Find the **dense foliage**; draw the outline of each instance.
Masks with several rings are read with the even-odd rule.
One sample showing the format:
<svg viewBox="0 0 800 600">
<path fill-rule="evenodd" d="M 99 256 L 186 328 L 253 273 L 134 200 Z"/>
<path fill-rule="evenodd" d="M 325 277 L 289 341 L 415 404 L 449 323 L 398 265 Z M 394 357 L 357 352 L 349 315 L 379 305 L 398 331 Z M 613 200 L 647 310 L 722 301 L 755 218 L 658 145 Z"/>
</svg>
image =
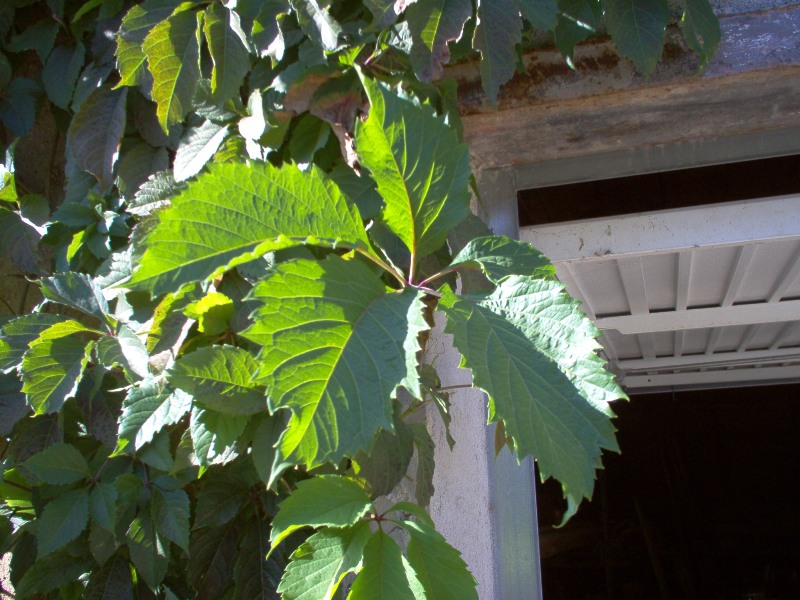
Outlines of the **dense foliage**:
<svg viewBox="0 0 800 600">
<path fill-rule="evenodd" d="M 659 57 L 669 16 L 666 0 L 431 0 L 402 1 L 232 0 L 227 2 L 163 0 L 8 0 L 0 4 L 0 119 L 5 141 L 0 208 L 2 255 L 39 288 L 42 300 L 29 315 L 7 304 L 0 339 L 0 500 L 0 553 L 13 552 L 11 575 L 17 598 L 332 598 L 345 574 L 357 572 L 348 598 L 476 598 L 474 579 L 424 511 L 432 494 L 433 443 L 426 429 L 408 418 L 430 404 L 447 424 L 449 400 L 430 365 L 420 364 L 435 310 L 441 310 L 475 385 L 487 393 L 490 418 L 517 456 L 536 456 L 542 475 L 560 480 L 571 511 L 591 492 L 602 449 L 616 449 L 608 402 L 623 395 L 597 355 L 594 328 L 555 279 L 552 265 L 532 247 L 491 233 L 470 213 L 471 177 L 467 147 L 461 142 L 454 83 L 442 78 L 445 63 L 478 56 L 485 92 L 492 100 L 513 73 L 521 46 L 538 30 L 548 30 L 565 57 L 604 20 L 621 51 L 649 74 Z M 43 168 L 44 187 L 20 175 L 31 167 L 14 163 L 19 145 L 44 134 L 49 122 L 64 169 Z M 707 60 L 720 33 L 706 0 L 686 0 L 682 25 L 688 44 Z M 416 503 L 402 502 L 381 513 L 373 503 L 406 477 L 415 479 Z"/>
</svg>

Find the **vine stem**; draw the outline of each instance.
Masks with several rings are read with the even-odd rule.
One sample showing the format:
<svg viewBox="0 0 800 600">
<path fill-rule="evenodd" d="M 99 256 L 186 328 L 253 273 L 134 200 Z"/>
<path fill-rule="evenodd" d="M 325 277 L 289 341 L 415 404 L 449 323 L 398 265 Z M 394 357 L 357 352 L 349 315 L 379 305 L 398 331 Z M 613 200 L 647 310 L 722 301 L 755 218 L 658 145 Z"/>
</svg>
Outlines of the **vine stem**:
<svg viewBox="0 0 800 600">
<path fill-rule="evenodd" d="M 396 278 L 403 287 L 406 287 L 409 283 L 392 267 L 378 257 L 360 248 L 356 248 L 355 250 L 388 272 Z"/>
</svg>

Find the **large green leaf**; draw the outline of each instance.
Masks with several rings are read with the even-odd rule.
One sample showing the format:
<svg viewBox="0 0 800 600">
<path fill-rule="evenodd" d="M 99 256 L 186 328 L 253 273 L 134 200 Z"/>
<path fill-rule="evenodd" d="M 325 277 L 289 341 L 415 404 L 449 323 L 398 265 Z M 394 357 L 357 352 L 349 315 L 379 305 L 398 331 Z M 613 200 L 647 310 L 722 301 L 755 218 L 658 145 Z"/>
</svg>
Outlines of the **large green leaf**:
<svg viewBox="0 0 800 600">
<path fill-rule="evenodd" d="M 550 31 L 555 27 L 557 20 L 558 6 L 556 0 L 515 0 L 523 15 L 531 24 L 534 28 L 546 31 Z"/>
<path fill-rule="evenodd" d="M 45 506 L 38 523 L 38 556 L 41 557 L 57 550 L 80 535 L 86 527 L 88 521 L 89 501 L 89 493 L 87 489 L 80 489 L 66 492 L 61 494 Z"/>
<path fill-rule="evenodd" d="M 117 487 L 113 484 L 109 483 L 97 482 L 90 492 L 90 502 L 89 515 L 93 524 L 113 534 L 115 531 L 117 507 Z"/>
<path fill-rule="evenodd" d="M 119 437 L 121 446 L 125 447 L 128 443 L 133 443 L 133 449 L 137 450 L 153 439 L 154 435 L 166 426 L 177 423 L 191 408 L 191 396 L 180 390 L 174 390 L 165 386 L 163 382 L 151 379 L 131 388 L 123 403 L 123 411 L 119 420 Z"/>
<path fill-rule="evenodd" d="M 170 172 L 166 171 L 160 171 L 151 175 L 140 187 L 136 192 L 133 199 L 129 202 L 127 210 L 130 213 L 139 216 L 147 216 L 157 209 L 170 204 L 169 199 L 181 191 L 185 190 L 185 184 L 178 183 Z"/>
<path fill-rule="evenodd" d="M 327 51 L 333 51 L 339 48 L 339 37 L 342 32 L 342 27 L 329 12 L 328 8 L 329 2 L 325 0 L 289 0 L 301 27 L 306 35 Z"/>
<path fill-rule="evenodd" d="M 59 552 L 50 554 L 36 561 L 24 574 L 15 586 L 16 598 L 32 598 L 39 594 L 43 594 L 76 580 L 93 567 L 91 558 L 79 551 L 77 555 L 67 551 L 76 549 L 71 546 Z M 15 550 L 15 555 L 21 550 L 18 546 Z"/>
<path fill-rule="evenodd" d="M 490 102 L 495 103 L 500 86 L 509 81 L 515 72 L 516 64 L 515 46 L 522 41 L 522 22 L 514 0 L 481 0 L 478 7 L 478 21 L 473 40 L 473 47 L 481 53 L 480 71 L 483 89 Z"/>
<path fill-rule="evenodd" d="M 243 349 L 225 345 L 202 348 L 179 358 L 168 372 L 168 380 L 172 385 L 185 391 L 193 396 L 197 403 L 223 414 L 236 415 L 251 415 L 266 411 L 266 395 L 263 389 L 255 384 L 254 375 L 258 368 L 258 364 L 253 356 Z"/>
<path fill-rule="evenodd" d="M 205 11 L 204 26 L 204 32 L 214 65 L 211 82 L 211 90 L 215 99 L 222 101 L 240 97 L 240 88 L 250 67 L 250 61 L 247 38 L 242 30 L 238 13 L 217 4 L 213 4 Z"/>
<path fill-rule="evenodd" d="M 237 456 L 234 446 L 247 427 L 248 418 L 244 416 L 233 416 L 194 406 L 191 413 L 190 432 L 195 454 L 198 462 L 204 466 L 229 462 Z"/>
<path fill-rule="evenodd" d="M 242 535 L 241 520 L 235 519 L 219 527 L 207 527 L 195 529 L 191 535 L 188 569 L 188 576 L 198 593 L 197 600 L 215 600 L 222 597 L 232 579 L 237 547 Z"/>
<path fill-rule="evenodd" d="M 170 556 L 169 543 L 157 530 L 149 510 L 141 510 L 131 523 L 126 535 L 126 542 L 131 560 L 136 568 L 138 574 L 151 588 L 155 588 L 162 582 L 167 571 Z"/>
<path fill-rule="evenodd" d="M 89 359 L 92 343 L 73 336 L 68 336 L 43 340 L 33 344 L 23 357 L 22 368 L 23 391 L 27 394 L 28 402 L 37 414 L 49 413 L 58 411 L 67 399 L 74 396 L 81 376 Z"/>
<path fill-rule="evenodd" d="M 475 385 L 486 391 L 490 399 L 490 420 L 501 419 L 519 457 L 532 455 L 538 460 L 542 477 L 553 476 L 561 482 L 566 496 L 576 506 L 582 497 L 591 498 L 596 468 L 600 466 L 601 448 L 617 450 L 608 401 L 625 396 L 594 351 L 599 347 L 593 337 L 598 333 L 591 322 L 579 310 L 578 303 L 567 296 L 558 282 L 513 276 L 504 280 L 490 296 L 457 298 L 447 290 L 441 304 L 448 319 L 446 331 L 454 335 L 454 343 L 463 356 L 462 364 L 473 371 Z"/>
<path fill-rule="evenodd" d="M 369 449 L 379 428 L 392 429 L 392 399 L 400 385 L 419 397 L 416 355 L 419 349 L 418 334 L 428 328 L 421 313 L 424 307 L 422 294 L 412 287 L 400 292 L 389 291 L 380 279 L 362 262 L 344 260 L 334 255 L 321 262 L 302 260 L 281 264 L 263 281 L 254 288 L 253 296 L 264 305 L 254 313 L 255 323 L 242 335 L 262 345 L 259 378 L 268 386 L 270 411 L 291 408 L 292 415 L 288 428 L 280 439 L 273 477 L 288 465 L 302 463 L 315 466 Z"/>
<path fill-rule="evenodd" d="M 169 489 L 158 485 L 158 480 L 153 490 L 151 505 L 152 516 L 158 534 L 173 542 L 186 551 L 189 552 L 190 508 L 189 497 L 183 489 Z"/>
<path fill-rule="evenodd" d="M 0 376 L 0 436 L 4 437 L 10 435 L 15 424 L 27 415 L 30 410 L 25 401 L 25 396 L 22 392 L 22 383 L 19 379 L 16 373 L 2 373 Z"/>
<path fill-rule="evenodd" d="M 293 532 L 303 527 L 349 527 L 359 521 L 373 506 L 367 493 L 358 483 L 346 477 L 330 475 L 320 475 L 298 483 L 297 489 L 286 499 L 281 502 L 278 512 L 273 519 L 270 539 L 273 548 Z"/>
<path fill-rule="evenodd" d="M 42 72 L 42 80 L 49 99 L 57 106 L 64 109 L 68 108 L 71 101 L 80 72 L 83 66 L 85 54 L 85 48 L 83 44 L 79 44 L 74 48 L 64 45 L 57 46 L 49 56 Z"/>
<path fill-rule="evenodd" d="M 115 557 L 101 569 L 92 571 L 84 596 L 84 600 L 134 600 L 133 582 L 128 562 L 120 557 Z"/>
<path fill-rule="evenodd" d="M 0 371 L 8 372 L 20 363 L 31 342 L 38 338 L 42 332 L 54 324 L 65 320 L 63 316 L 47 313 L 36 313 L 22 316 L 6 324 L 2 329 L 0 335 Z"/>
<path fill-rule="evenodd" d="M 555 42 L 557 47 L 571 65 L 575 45 L 584 40 L 597 31 L 602 18 L 602 7 L 599 0 L 558 0 L 559 13 L 554 31 Z"/>
<path fill-rule="evenodd" d="M 34 455 L 25 462 L 25 467 L 33 473 L 42 482 L 56 485 L 69 484 L 92 477 L 89 466 L 85 458 L 75 446 L 62 443 L 53 445 Z"/>
<path fill-rule="evenodd" d="M 183 120 L 190 109 L 195 86 L 201 77 L 200 65 L 199 14 L 192 11 L 182 11 L 155 25 L 144 40 L 142 47 L 147 58 L 149 69 L 153 76 L 152 98 L 157 104 L 157 115 L 163 130 L 167 133 L 172 125 Z"/>
<path fill-rule="evenodd" d="M 113 183 L 113 173 L 119 154 L 119 148 L 126 124 L 126 110 L 127 88 L 113 90 L 103 87 L 93 92 L 82 104 L 78 112 L 71 121 L 67 135 L 70 150 L 79 166 L 96 177 L 104 190 Z"/>
<path fill-rule="evenodd" d="M 181 0 L 145 0 L 145 2 L 133 6 L 126 14 L 122 20 L 121 26 L 117 34 L 117 47 L 116 51 L 117 63 L 121 78 L 119 85 L 130 86 L 142 85 L 146 80 L 147 73 L 145 67 L 147 58 L 142 47 L 143 42 L 154 26 L 169 17 Z"/>
<path fill-rule="evenodd" d="M 41 286 L 43 295 L 49 300 L 62 304 L 104 321 L 109 312 L 109 308 L 101 288 L 88 276 L 82 273 L 66 272 L 40 279 Z"/>
<path fill-rule="evenodd" d="M 246 522 L 244 535 L 238 547 L 234 572 L 235 590 L 233 600 L 277 600 L 279 597 L 276 591 L 284 571 L 283 560 L 274 555 L 267 558 L 269 550 L 269 524 L 260 517 L 256 516 Z"/>
<path fill-rule="evenodd" d="M 631 59 L 639 70 L 646 74 L 652 73 L 663 52 L 665 31 L 670 18 L 667 0 L 604 0 L 605 17 L 609 33 L 623 55 Z"/>
<path fill-rule="evenodd" d="M 457 269 L 462 268 L 480 269 L 489 279 L 496 283 L 511 275 L 518 275 L 535 276 L 539 278 L 553 278 L 555 274 L 555 268 L 549 260 L 529 244 L 511 239 L 505 236 L 488 236 L 473 239 L 454 257 L 449 268 Z"/>
<path fill-rule="evenodd" d="M 349 205 L 334 184 L 316 168 L 304 173 L 295 166 L 285 166 L 279 169 L 268 164 L 225 163 L 213 165 L 174 199 L 170 207 L 159 214 L 159 222 L 144 241 L 146 249 L 138 269 L 127 286 L 159 294 L 177 289 L 184 283 L 206 279 L 270 251 L 306 243 L 336 247 L 368 247 L 368 241 L 357 209 Z"/>
<path fill-rule="evenodd" d="M 369 523 L 363 521 L 351 527 L 339 528 L 326 528 L 309 537 L 293 554 L 278 588 L 284 600 L 331 600 L 345 574 L 356 569 L 361 562 L 364 548 L 370 537 Z"/>
<path fill-rule="evenodd" d="M 352 459 L 358 466 L 357 475 L 367 481 L 373 497 L 388 495 L 406 475 L 414 451 L 413 434 L 411 428 L 400 419 L 395 419 L 395 433 L 381 430 L 376 437 L 374 446 L 370 452 L 360 452 Z"/>
<path fill-rule="evenodd" d="M 421 600 L 418 588 L 419 584 L 408 571 L 400 549 L 396 542 L 382 530 L 378 530 L 371 537 L 364 550 L 364 567 L 360 572 L 348 596 L 348 600 Z"/>
<path fill-rule="evenodd" d="M 415 476 L 416 480 L 415 487 L 415 496 L 418 503 L 422 506 L 428 506 L 432 497 L 434 492 L 433 479 L 435 464 L 434 458 L 435 446 L 434 442 L 426 426 L 421 423 L 415 423 L 410 426 L 412 432 L 414 445 L 417 452 L 417 468 Z M 449 445 L 452 451 L 454 442 Z M 445 421 L 446 425 L 449 421 Z"/>
<path fill-rule="evenodd" d="M 176 182 L 181 182 L 199 173 L 205 165 L 215 154 L 224 140 L 228 132 L 228 127 L 211 121 L 204 121 L 201 125 L 187 128 L 177 149 L 173 168 L 174 178 Z"/>
<path fill-rule="evenodd" d="M 475 580 L 458 551 L 447 543 L 443 536 L 426 522 L 405 520 L 400 523 L 409 536 L 407 551 L 408 560 L 425 591 L 425 600 L 478 600 Z"/>
<path fill-rule="evenodd" d="M 720 24 L 708 0 L 684 0 L 684 10 L 681 25 L 685 38 L 691 49 L 698 53 L 701 58 L 701 66 L 705 66 L 714 54 L 721 39 L 721 31 Z"/>
<path fill-rule="evenodd" d="M 3 96 L 0 100 L 0 122 L 15 135 L 21 137 L 27 135 L 36 121 L 37 107 L 37 102 L 41 89 L 38 83 L 26 77 L 16 77 L 3 91 Z"/>
<path fill-rule="evenodd" d="M 419 0 L 410 4 L 405 14 L 412 40 L 410 56 L 415 75 L 422 81 L 430 81 L 440 78 L 443 73 L 443 65 L 449 61 L 450 55 L 448 43 L 461 37 L 465 23 L 472 13 L 472 6 L 470 0 Z"/>
<path fill-rule="evenodd" d="M 385 202 L 382 218 L 387 227 L 402 240 L 416 260 L 439 249 L 445 240 L 449 229 L 469 215 L 469 159 L 467 146 L 460 143 L 453 129 L 443 119 L 436 116 L 431 106 L 418 104 L 383 84 L 364 78 L 363 81 L 370 100 L 370 111 L 368 119 L 357 124 L 355 138 L 357 151 L 363 165 L 369 169 Z"/>
</svg>

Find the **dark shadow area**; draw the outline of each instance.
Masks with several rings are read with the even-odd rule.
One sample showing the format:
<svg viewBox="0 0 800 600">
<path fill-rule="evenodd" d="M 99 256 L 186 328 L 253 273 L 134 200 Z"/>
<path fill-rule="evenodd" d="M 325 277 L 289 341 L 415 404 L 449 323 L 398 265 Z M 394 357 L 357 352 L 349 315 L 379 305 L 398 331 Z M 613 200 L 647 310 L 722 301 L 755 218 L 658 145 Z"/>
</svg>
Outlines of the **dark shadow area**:
<svg viewBox="0 0 800 600">
<path fill-rule="evenodd" d="M 622 455 L 606 455 L 594 498 L 561 530 L 552 529 L 564 508 L 559 487 L 552 482 L 537 486 L 545 600 L 715 600 L 800 600 L 800 385 L 787 385 L 639 396 L 615 406 Z"/>
<path fill-rule="evenodd" d="M 525 190 L 518 193 L 519 225 L 525 226 L 595 218 L 692 206 L 784 195 L 800 192 L 800 156 L 794 155 L 767 159 L 695 168 Z"/>
</svg>

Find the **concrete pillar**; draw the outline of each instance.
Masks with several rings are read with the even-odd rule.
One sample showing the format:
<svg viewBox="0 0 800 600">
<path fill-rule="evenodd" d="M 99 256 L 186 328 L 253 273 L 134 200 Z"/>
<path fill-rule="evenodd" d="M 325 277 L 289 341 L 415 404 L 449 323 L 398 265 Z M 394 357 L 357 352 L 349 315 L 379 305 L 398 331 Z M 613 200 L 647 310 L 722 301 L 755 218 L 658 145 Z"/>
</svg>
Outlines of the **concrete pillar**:
<svg viewBox="0 0 800 600">
<path fill-rule="evenodd" d="M 541 592 L 535 489 L 535 474 L 532 460 L 526 460 L 520 465 L 506 448 L 495 460 L 494 449 L 494 427 L 487 427 L 487 404 L 485 395 L 477 390 L 465 388 L 451 391 L 452 421 L 450 431 L 456 441 L 453 451 L 448 448 L 443 423 L 435 409 L 428 412 L 429 428 L 436 444 L 434 484 L 435 492 L 429 509 L 438 529 L 452 545 L 459 549 L 478 582 L 480 600 L 540 600 Z M 477 175 L 482 199 L 477 208 L 494 232 L 516 237 L 518 233 L 515 183 L 513 169 L 484 170 Z M 437 315 L 436 326 L 427 344 L 426 359 L 436 367 L 443 387 L 468 386 L 472 378 L 470 371 L 459 368 L 460 356 L 452 345 L 452 337 L 443 333 L 444 323 L 442 315 Z"/>
</svg>

